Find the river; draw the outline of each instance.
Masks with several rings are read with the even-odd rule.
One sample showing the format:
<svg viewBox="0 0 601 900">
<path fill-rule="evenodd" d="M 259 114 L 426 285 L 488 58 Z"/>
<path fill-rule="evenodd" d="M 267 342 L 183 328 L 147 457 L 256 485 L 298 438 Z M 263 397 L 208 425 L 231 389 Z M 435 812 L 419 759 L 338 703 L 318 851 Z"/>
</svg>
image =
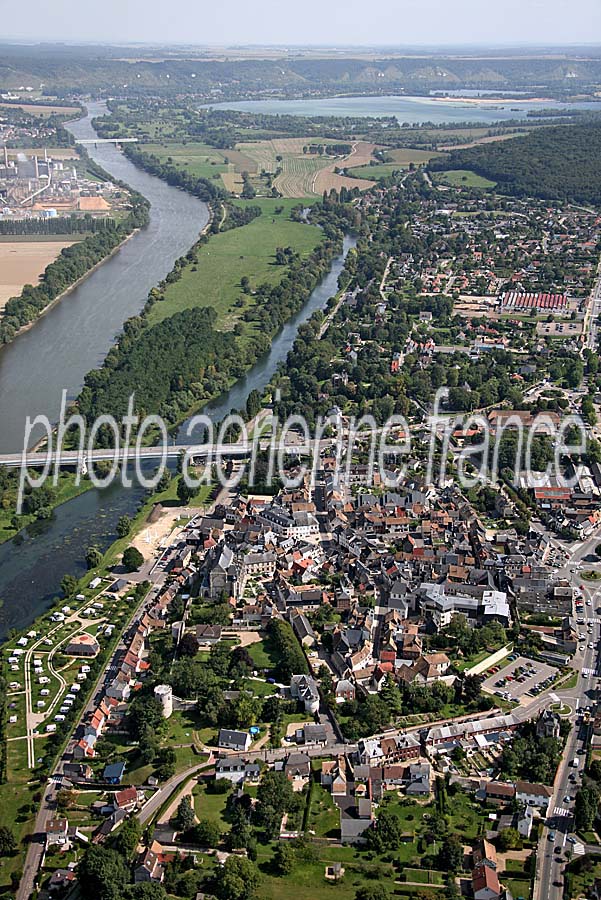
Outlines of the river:
<svg viewBox="0 0 601 900">
<path fill-rule="evenodd" d="M 117 150 L 106 145 L 90 146 L 89 154 L 109 172 L 136 188 L 151 201 L 151 222 L 67 298 L 0 354 L 0 421 L 10 423 L 2 445 L 5 452 L 21 449 L 10 438 L 22 440 L 23 418 L 34 410 L 57 415 L 61 384 L 55 377 L 63 375 L 63 385 L 74 395 L 86 371 L 102 360 L 123 320 L 141 309 L 148 290 L 170 270 L 176 258 L 189 249 L 206 218 L 205 205 L 137 169 Z M 12 540 L 0 545 L 0 639 L 11 627 L 23 628 L 48 607 L 57 595 L 64 573 L 85 574 L 84 553 L 93 544 L 104 550 L 116 539 L 115 528 L 119 516 L 135 512 L 144 494 L 138 486 L 127 490 L 116 485 L 102 491 L 92 489 L 56 509 L 51 520 L 33 524 Z M 263 389 L 286 356 L 300 326 L 335 293 L 345 257 L 355 241 L 346 237 L 342 254 L 334 260 L 331 270 L 313 292 L 302 310 L 284 325 L 274 339 L 270 351 L 229 390 L 202 410 L 217 422 L 233 408 L 242 408 L 251 389 Z M 6 376 L 16 377 L 23 362 L 14 348 L 25 347 L 20 353 L 30 355 L 31 373 L 20 396 L 18 383 L 13 380 L 10 392 L 1 384 Z M 103 297 L 107 298 L 107 317 L 113 322 L 109 327 L 102 316 L 97 344 L 86 318 L 96 316 Z M 59 357 L 64 353 L 70 361 L 63 374 L 43 341 L 50 340 Z M 89 117 L 70 127 L 79 138 L 91 132 Z M 70 317 L 58 318 L 54 313 L 70 309 L 74 299 L 78 328 Z M 102 279 L 91 294 L 75 297 L 101 275 Z M 49 370 L 45 379 L 38 357 L 48 360 Z M 13 416 L 7 406 L 10 397 L 21 413 Z M 157 275 L 150 281 L 143 267 L 151 267 Z M 130 251 L 132 247 L 145 258 L 140 263 Z M 185 422 L 177 439 L 185 443 Z M 160 257 L 160 266 L 151 259 L 155 253 Z M 193 227 L 186 217 L 195 216 Z M 177 231 L 177 237 L 168 233 L 170 229 Z M 9 362 L 3 360 L 7 350 Z M 193 434 L 191 444 L 199 438 Z M 61 334 L 61 321 L 66 333 Z"/>
<path fill-rule="evenodd" d="M 205 203 L 168 185 L 135 166 L 112 144 L 89 145 L 88 150 L 93 159 L 113 176 L 127 183 L 147 198 L 151 205 L 150 223 L 124 243 L 118 251 L 42 317 L 29 329 L 0 351 L 0 452 L 8 453 L 21 451 L 26 417 L 44 413 L 53 421 L 58 419 L 62 392 L 65 388 L 70 398 L 76 396 L 88 371 L 101 363 L 125 320 L 141 311 L 150 289 L 168 274 L 176 258 L 187 252 L 208 220 L 208 209 Z M 90 104 L 88 115 L 68 127 L 76 138 L 88 139 L 96 137 L 90 120 L 104 111 L 104 104 Z"/>
</svg>

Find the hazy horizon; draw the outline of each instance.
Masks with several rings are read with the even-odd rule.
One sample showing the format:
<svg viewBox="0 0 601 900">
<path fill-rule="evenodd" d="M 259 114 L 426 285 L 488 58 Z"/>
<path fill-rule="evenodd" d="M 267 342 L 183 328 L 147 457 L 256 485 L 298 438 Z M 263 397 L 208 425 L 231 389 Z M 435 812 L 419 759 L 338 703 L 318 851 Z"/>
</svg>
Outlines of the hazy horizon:
<svg viewBox="0 0 601 900">
<path fill-rule="evenodd" d="M 481 0 L 458 0 L 452 5 L 446 0 L 382 0 L 375 11 L 366 10 L 364 2 L 349 0 L 343 4 L 329 0 L 307 0 L 297 8 L 285 8 L 274 0 L 258 0 L 252 5 L 236 0 L 218 7 L 205 8 L 191 0 L 178 0 L 168 5 L 151 0 L 106 0 L 102 7 L 84 8 L 66 0 L 30 0 L 29 4 L 10 6 L 10 34 L 4 38 L 11 41 L 90 43 L 219 46 L 362 47 L 500 47 L 595 45 L 590 35 L 601 34 L 601 3 L 597 0 L 505 0 L 489 7 L 483 15 Z"/>
</svg>

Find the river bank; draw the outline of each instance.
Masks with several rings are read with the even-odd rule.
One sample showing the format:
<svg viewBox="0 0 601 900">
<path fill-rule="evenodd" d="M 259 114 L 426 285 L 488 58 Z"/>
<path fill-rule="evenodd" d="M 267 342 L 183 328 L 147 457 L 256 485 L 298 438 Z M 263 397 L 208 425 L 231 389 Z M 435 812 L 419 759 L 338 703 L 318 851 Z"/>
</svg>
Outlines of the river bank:
<svg viewBox="0 0 601 900">
<path fill-rule="evenodd" d="M 78 394 L 88 370 L 101 363 L 112 346 L 126 319 L 139 314 L 151 289 L 169 274 L 176 260 L 189 250 L 209 220 L 207 205 L 134 167 L 116 147 L 107 145 L 88 145 L 91 158 L 115 180 L 125 184 L 150 202 L 150 222 L 138 230 L 109 257 L 70 292 L 68 302 L 56 304 L 36 321 L 36 327 L 26 330 L 0 350 L 0 419 L 3 425 L 0 435 L 0 452 L 15 453 L 22 449 L 26 418 L 44 414 L 52 421 L 58 420 L 64 389 L 70 401 Z M 91 140 L 95 134 L 90 124 L 90 116 L 102 111 L 104 105 L 90 103 L 89 115 L 67 126 L 77 140 Z M 33 434 L 32 444 L 39 440 L 39 434 Z"/>
<path fill-rule="evenodd" d="M 39 314 L 31 321 L 18 329 L 11 340 L 14 340 L 31 329 L 58 304 L 65 298 L 72 293 L 81 285 L 96 271 L 120 251 L 127 242 L 141 229 L 135 228 L 104 257 L 96 263 L 84 274 L 69 286 L 41 310 Z"/>
</svg>

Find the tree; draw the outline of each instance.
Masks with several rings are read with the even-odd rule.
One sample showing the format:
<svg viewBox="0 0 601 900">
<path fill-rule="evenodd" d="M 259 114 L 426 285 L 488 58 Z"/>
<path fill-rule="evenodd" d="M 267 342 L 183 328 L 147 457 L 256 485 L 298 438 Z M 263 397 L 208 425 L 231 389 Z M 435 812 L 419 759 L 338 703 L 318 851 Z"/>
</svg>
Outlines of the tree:
<svg viewBox="0 0 601 900">
<path fill-rule="evenodd" d="M 286 811 L 290 810 L 295 800 L 293 789 L 291 783 L 283 772 L 269 771 L 265 774 L 257 790 L 257 807 L 259 812 L 266 807 L 273 809 L 280 818 Z"/>
<path fill-rule="evenodd" d="M 444 839 L 439 854 L 439 867 L 445 871 L 456 872 L 460 870 L 462 866 L 464 853 L 462 844 L 457 835 L 453 834 L 449 834 Z"/>
<path fill-rule="evenodd" d="M 0 826 L 0 856 L 7 856 L 11 855 L 16 851 L 17 845 L 14 835 L 11 829 L 6 826 Z"/>
<path fill-rule="evenodd" d="M 286 843 L 280 842 L 276 848 L 273 859 L 273 866 L 276 873 L 281 876 L 289 875 L 293 871 L 295 860 L 295 854 L 292 848 Z"/>
<path fill-rule="evenodd" d="M 246 411 L 249 417 L 252 418 L 257 415 L 261 408 L 261 394 L 257 389 L 253 389 L 248 396 L 246 404 Z"/>
<path fill-rule="evenodd" d="M 162 474 L 157 485 L 156 490 L 158 492 L 162 492 L 166 491 L 170 484 L 171 480 L 171 473 L 169 469 L 165 469 Z"/>
<path fill-rule="evenodd" d="M 194 829 L 194 842 L 203 847 L 216 848 L 221 840 L 221 833 L 217 824 L 207 819 L 201 819 Z"/>
<path fill-rule="evenodd" d="M 126 900 L 167 900 L 167 894 L 165 889 L 161 884 L 155 883 L 140 883 L 128 887 L 125 896 Z"/>
<path fill-rule="evenodd" d="M 128 716 L 128 725 L 133 738 L 139 741 L 143 741 L 150 736 L 154 736 L 158 730 L 162 728 L 164 722 L 161 703 L 152 696 L 137 695 L 131 703 Z"/>
<path fill-rule="evenodd" d="M 128 861 L 131 860 L 141 839 L 142 831 L 139 821 L 134 816 L 125 821 L 117 833 L 111 837 L 110 844 L 111 848 L 115 850 Z"/>
<path fill-rule="evenodd" d="M 221 876 L 216 885 L 217 896 L 223 900 L 249 900 L 254 897 L 260 882 L 260 875 L 255 865 L 249 860 L 242 857 L 230 856 L 225 862 Z"/>
<path fill-rule="evenodd" d="M 181 503 L 185 505 L 189 503 L 191 499 L 195 496 L 196 490 L 190 486 L 182 476 L 180 476 L 177 487 L 177 496 Z"/>
<path fill-rule="evenodd" d="M 130 532 L 132 523 L 130 516 L 124 515 L 119 518 L 116 528 L 116 531 L 119 538 L 126 537 Z"/>
<path fill-rule="evenodd" d="M 192 658 L 198 653 L 199 647 L 199 643 L 196 637 L 193 633 L 189 632 L 184 634 L 179 643 L 179 648 L 180 655 Z"/>
<path fill-rule="evenodd" d="M 70 574 L 65 574 L 61 581 L 61 589 L 65 597 L 68 598 L 74 595 L 78 585 L 78 579 L 74 576 Z"/>
<path fill-rule="evenodd" d="M 383 885 L 375 884 L 373 885 L 367 885 L 358 889 L 355 894 L 355 900 L 388 900 L 389 896 L 388 890 Z"/>
<path fill-rule="evenodd" d="M 144 558 L 137 548 L 130 546 L 123 552 L 122 563 L 126 571 L 129 572 L 136 571 L 140 569 L 144 562 Z"/>
<path fill-rule="evenodd" d="M 403 834 L 401 820 L 395 813 L 384 808 L 378 817 L 374 827 L 370 829 L 367 835 L 367 841 L 369 848 L 379 853 L 398 849 L 401 845 Z"/>
<path fill-rule="evenodd" d="M 592 786 L 587 788 L 583 786 L 577 794 L 575 804 L 575 825 L 577 831 L 586 831 L 590 830 L 596 817 L 599 804 L 599 794 L 596 788 Z"/>
<path fill-rule="evenodd" d="M 175 825 L 178 831 L 182 832 L 186 832 L 194 827 L 196 819 L 194 811 L 192 807 L 191 801 L 189 796 L 184 796 L 178 806 L 175 821 Z"/>
<path fill-rule="evenodd" d="M 501 829 L 498 836 L 497 843 L 498 848 L 503 852 L 512 849 L 519 849 L 522 845 L 522 839 L 520 833 L 514 828 Z"/>
<path fill-rule="evenodd" d="M 63 813 L 74 806 L 77 802 L 78 792 L 65 789 L 58 790 L 56 797 L 56 805 L 59 812 Z"/>
<path fill-rule="evenodd" d="M 123 895 L 129 879 L 129 872 L 126 864 L 122 856 L 114 850 L 96 845 L 93 845 L 86 850 L 78 868 L 78 877 L 82 896 L 95 898 L 95 900 L 119 900 Z"/>
<path fill-rule="evenodd" d="M 87 549 L 85 556 L 87 568 L 90 570 L 96 568 L 102 564 L 103 555 L 100 550 L 96 547 L 92 546 Z"/>
</svg>

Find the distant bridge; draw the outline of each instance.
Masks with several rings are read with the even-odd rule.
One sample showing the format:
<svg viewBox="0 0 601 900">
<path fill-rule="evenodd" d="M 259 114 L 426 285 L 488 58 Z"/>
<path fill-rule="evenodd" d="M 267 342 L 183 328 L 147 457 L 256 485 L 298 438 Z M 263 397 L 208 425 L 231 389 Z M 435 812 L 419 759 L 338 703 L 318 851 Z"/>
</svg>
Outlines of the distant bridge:
<svg viewBox="0 0 601 900">
<path fill-rule="evenodd" d="M 120 144 L 138 142 L 138 138 L 126 137 L 122 138 L 116 137 L 118 138 L 106 138 L 84 139 L 76 139 L 76 142 L 83 145 L 112 144 Z"/>
<path fill-rule="evenodd" d="M 20 467 L 23 463 L 28 467 L 43 467 L 47 465 L 53 466 L 84 468 L 92 462 L 113 461 L 124 462 L 138 458 L 141 462 L 154 460 L 179 458 L 183 453 L 187 452 L 191 460 L 204 459 L 208 457 L 235 458 L 244 458 L 250 456 L 253 450 L 253 442 L 243 443 L 221 444 L 193 446 L 189 445 L 179 445 L 144 447 L 137 450 L 136 447 L 96 449 L 82 453 L 78 451 L 45 452 L 34 451 L 24 454 L 8 454 L 0 455 L 0 466 L 11 468 Z M 260 442 L 259 446 L 268 446 L 268 442 Z M 294 453 L 294 447 L 289 447 L 287 452 Z"/>
</svg>

